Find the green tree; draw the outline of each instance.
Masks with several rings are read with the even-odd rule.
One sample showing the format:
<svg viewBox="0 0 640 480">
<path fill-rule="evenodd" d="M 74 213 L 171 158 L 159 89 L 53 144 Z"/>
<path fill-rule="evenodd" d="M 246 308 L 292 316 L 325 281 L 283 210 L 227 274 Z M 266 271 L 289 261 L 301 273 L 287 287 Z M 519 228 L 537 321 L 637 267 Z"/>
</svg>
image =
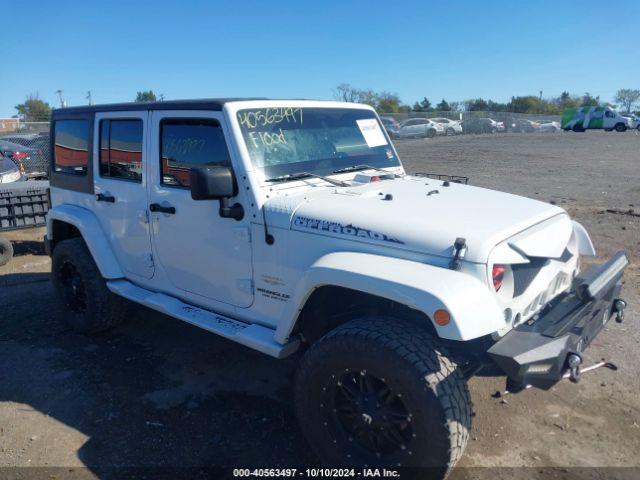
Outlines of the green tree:
<svg viewBox="0 0 640 480">
<path fill-rule="evenodd" d="M 576 108 L 580 106 L 581 100 L 578 98 L 572 97 L 568 91 L 563 91 L 561 94 L 554 102 L 558 108 L 559 111 L 563 111 L 570 108 Z"/>
<path fill-rule="evenodd" d="M 136 97 L 134 101 L 139 103 L 140 102 L 153 102 L 157 101 L 157 99 L 156 94 L 152 91 L 154 90 L 150 90 L 146 91 L 138 91 Z"/>
<path fill-rule="evenodd" d="M 50 121 L 51 115 L 51 106 L 46 102 L 39 99 L 38 94 L 30 94 L 26 99 L 24 103 L 15 106 L 15 108 L 18 112 L 18 116 L 24 121 L 32 121 L 45 122 Z"/>
<path fill-rule="evenodd" d="M 430 101 L 425 97 L 423 97 L 422 101 L 418 102 L 415 102 L 413 107 L 413 111 L 420 112 L 427 112 L 432 110 L 432 106 Z"/>
<path fill-rule="evenodd" d="M 436 105 L 436 110 L 441 111 L 451 111 L 451 107 L 448 102 L 447 103 L 445 99 L 442 99 L 442 101 Z"/>
<path fill-rule="evenodd" d="M 599 96 L 595 97 L 592 96 L 587 92 L 586 91 L 581 100 L 580 106 L 584 107 L 587 106 L 599 106 L 600 102 L 600 98 Z"/>
<path fill-rule="evenodd" d="M 627 113 L 630 113 L 633 106 L 637 104 L 640 100 L 640 89 L 619 89 L 614 98 L 615 101 L 620 104 L 624 108 Z"/>
<path fill-rule="evenodd" d="M 401 105 L 401 101 L 398 95 L 394 93 L 384 91 L 376 95 L 377 104 L 376 107 L 377 110 L 382 113 L 395 113 L 399 112 Z"/>
<path fill-rule="evenodd" d="M 488 102 L 483 99 L 477 98 L 477 99 L 466 100 L 464 103 L 466 111 L 488 111 Z"/>
</svg>

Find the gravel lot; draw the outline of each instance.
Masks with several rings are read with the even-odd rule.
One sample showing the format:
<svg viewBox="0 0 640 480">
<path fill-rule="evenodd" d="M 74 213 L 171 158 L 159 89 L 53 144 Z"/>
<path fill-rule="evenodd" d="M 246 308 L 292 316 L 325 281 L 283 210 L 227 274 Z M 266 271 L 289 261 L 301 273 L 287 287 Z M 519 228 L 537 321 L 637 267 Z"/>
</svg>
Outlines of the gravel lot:
<svg viewBox="0 0 640 480">
<path fill-rule="evenodd" d="M 180 322 L 139 307 L 128 324 L 108 334 L 90 339 L 67 330 L 49 280 L 50 263 L 41 245 L 42 229 L 4 234 L 15 241 L 16 259 L 0 271 L 0 467 L 71 467 L 81 477 L 106 476 L 102 468 L 140 466 L 283 466 L 318 465 L 298 429 L 292 410 L 290 381 L 297 359 L 277 361 Z M 640 317 L 640 137 L 635 131 L 623 134 L 590 132 L 583 134 L 509 134 L 398 141 L 396 146 L 408 170 L 467 175 L 472 183 L 560 204 L 588 229 L 597 247 L 599 260 L 623 248 L 633 261 L 625 276 L 624 296 L 630 303 L 625 324 L 611 323 L 589 349 L 588 360 L 610 359 L 621 368 L 617 373 L 602 369 L 584 377 L 580 384 L 561 383 L 548 392 L 531 390 L 500 400 L 490 395 L 503 387 L 502 379 L 474 378 L 470 385 L 476 412 L 471 438 L 461 466 L 539 467 L 516 472 L 479 470 L 454 473 L 455 478 L 535 477 L 541 467 L 640 467 L 640 375 L 640 335 L 637 323 Z M 568 469 L 559 478 L 638 478 L 639 469 L 585 471 Z M 11 470 L 16 475 L 43 470 Z"/>
</svg>

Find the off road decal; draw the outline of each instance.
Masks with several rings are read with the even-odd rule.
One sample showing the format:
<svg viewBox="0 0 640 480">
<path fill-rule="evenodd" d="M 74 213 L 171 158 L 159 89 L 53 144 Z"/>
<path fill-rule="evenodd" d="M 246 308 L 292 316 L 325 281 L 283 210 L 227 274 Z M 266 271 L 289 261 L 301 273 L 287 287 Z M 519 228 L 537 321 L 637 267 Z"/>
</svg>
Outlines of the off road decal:
<svg viewBox="0 0 640 480">
<path fill-rule="evenodd" d="M 296 217 L 294 220 L 294 226 L 305 228 L 310 230 L 323 231 L 351 237 L 355 237 L 379 241 L 383 241 L 398 244 L 404 244 L 404 242 L 398 239 L 379 232 L 357 227 L 351 224 L 345 225 L 335 222 L 329 222 L 303 217 Z"/>
</svg>

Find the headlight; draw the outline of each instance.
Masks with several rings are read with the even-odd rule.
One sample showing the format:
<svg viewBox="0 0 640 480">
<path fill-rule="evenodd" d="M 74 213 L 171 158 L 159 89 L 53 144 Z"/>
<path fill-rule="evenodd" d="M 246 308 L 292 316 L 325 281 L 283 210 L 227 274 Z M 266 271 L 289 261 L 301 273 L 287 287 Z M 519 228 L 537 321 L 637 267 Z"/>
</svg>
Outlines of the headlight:
<svg viewBox="0 0 640 480">
<path fill-rule="evenodd" d="M 2 174 L 0 174 L 0 183 L 9 183 L 14 182 L 20 180 L 21 176 L 21 175 L 20 171 L 16 170 L 16 171 L 8 173 Z"/>
</svg>

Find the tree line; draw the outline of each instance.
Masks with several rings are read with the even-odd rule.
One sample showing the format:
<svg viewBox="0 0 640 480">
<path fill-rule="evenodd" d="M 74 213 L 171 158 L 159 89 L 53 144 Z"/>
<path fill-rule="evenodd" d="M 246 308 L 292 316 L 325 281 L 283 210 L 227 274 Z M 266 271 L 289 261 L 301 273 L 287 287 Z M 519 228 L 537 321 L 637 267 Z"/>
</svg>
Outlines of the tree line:
<svg viewBox="0 0 640 480">
<path fill-rule="evenodd" d="M 524 96 L 513 96 L 509 102 L 503 103 L 487 99 L 478 98 L 461 101 L 447 101 L 443 99 L 435 105 L 426 97 L 412 105 L 404 104 L 398 94 L 387 91 L 376 92 L 370 89 L 360 89 L 344 83 L 337 86 L 334 91 L 334 98 L 341 101 L 363 103 L 373 106 L 378 112 L 385 113 L 418 112 L 449 111 L 457 112 L 466 111 L 487 111 L 538 114 L 559 114 L 566 109 L 584 106 L 608 106 L 629 113 L 635 108 L 640 108 L 640 89 L 619 89 L 614 98 L 616 105 L 609 104 L 601 101 L 599 96 L 594 97 L 587 92 L 581 96 L 574 96 L 565 91 L 557 97 L 546 99 L 534 95 Z M 45 122 L 50 120 L 52 107 L 36 94 L 30 94 L 23 103 L 14 106 L 18 113 L 16 117 L 24 121 Z M 163 101 L 163 95 L 157 95 L 151 90 L 137 92 L 134 102 Z M 640 110 L 635 112 L 640 116 Z"/>
<path fill-rule="evenodd" d="M 602 102 L 599 96 L 593 96 L 587 92 L 581 96 L 575 96 L 566 91 L 553 98 L 543 98 L 534 95 L 520 96 L 512 96 L 510 101 L 505 103 L 494 101 L 490 99 L 477 98 L 460 101 L 448 101 L 444 99 L 434 105 L 426 96 L 412 105 L 404 104 L 398 95 L 387 91 L 377 92 L 370 89 L 361 89 L 353 87 L 349 84 L 344 83 L 337 86 L 334 91 L 334 99 L 343 101 L 370 104 L 380 113 L 397 113 L 420 112 L 449 111 L 459 112 L 466 111 L 484 111 L 507 112 L 535 114 L 559 114 L 566 109 L 584 106 L 607 106 L 620 109 L 627 113 L 631 113 L 635 107 L 640 108 L 640 89 L 619 89 L 614 99 L 616 105 Z"/>
</svg>

